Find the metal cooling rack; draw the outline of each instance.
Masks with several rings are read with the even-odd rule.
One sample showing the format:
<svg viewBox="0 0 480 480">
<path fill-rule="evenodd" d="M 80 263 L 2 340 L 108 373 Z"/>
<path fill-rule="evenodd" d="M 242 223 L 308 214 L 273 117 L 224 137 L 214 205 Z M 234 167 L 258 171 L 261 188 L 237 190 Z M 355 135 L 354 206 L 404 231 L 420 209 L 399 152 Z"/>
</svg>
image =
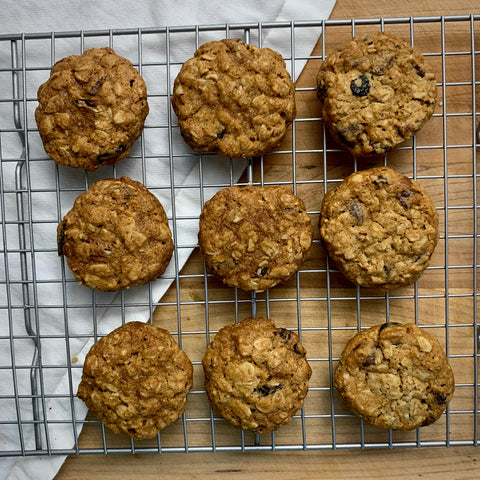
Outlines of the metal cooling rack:
<svg viewBox="0 0 480 480">
<path fill-rule="evenodd" d="M 480 15 L 463 16 L 241 24 L 7 35 L 0 36 L 0 79 L 10 89 L 0 100 L 1 210 L 2 225 L 0 279 L 0 320 L 5 327 L 0 337 L 1 381 L 13 388 L 0 392 L 0 431 L 12 430 L 14 441 L 0 447 L 0 456 L 95 453 L 296 450 L 462 445 L 478 445 L 478 247 L 478 144 L 477 127 L 480 114 Z M 230 180 L 224 184 L 209 183 L 203 175 L 210 156 L 197 156 L 183 146 L 169 102 L 172 82 L 180 67 L 201 43 L 212 38 L 238 37 L 268 47 L 270 34 L 284 36 L 285 51 L 281 51 L 297 86 L 297 98 L 315 101 L 315 86 L 301 81 L 304 62 L 316 69 L 325 55 L 357 33 L 381 29 L 397 32 L 421 50 L 437 72 L 439 107 L 420 135 L 380 161 L 400 170 L 422 182 L 433 194 L 441 220 L 441 238 L 430 267 L 415 286 L 384 294 L 353 287 L 330 265 L 316 236 L 311 257 L 292 280 L 263 294 L 252 295 L 222 286 L 206 272 L 196 249 L 184 269 L 180 270 L 179 253 L 194 249 L 195 244 L 181 245 L 176 235 L 179 222 L 196 220 L 196 215 L 176 215 L 175 167 L 183 160 L 199 159 L 198 179 L 186 187 L 197 193 L 200 206 L 213 189 L 236 183 L 287 183 L 304 198 L 314 222 L 318 221 L 319 205 L 324 192 L 354 169 L 366 167 L 331 143 L 319 116 L 300 111 L 283 149 L 248 162 L 243 176 L 237 179 L 234 161 L 230 162 Z M 164 162 L 171 172 L 161 184 L 150 186 L 170 196 L 170 220 L 177 243 L 171 271 L 164 277 L 173 284 L 162 300 L 153 299 L 150 285 L 142 302 L 130 303 L 128 295 L 122 293 L 118 314 L 119 322 L 127 321 L 131 308 L 147 307 L 154 317 L 171 318 L 167 325 L 194 362 L 195 383 L 184 416 L 150 442 L 134 442 L 108 432 L 96 418 L 81 415 L 72 379 L 83 367 L 74 356 L 74 342 L 94 340 L 104 333 L 96 326 L 102 309 L 109 306 L 108 298 L 77 285 L 56 253 L 55 238 L 46 241 L 37 233 L 44 225 L 53 230 L 75 197 L 100 177 L 122 174 L 121 163 L 96 174 L 75 171 L 75 182 L 65 175 L 65 169 L 54 166 L 41 150 L 33 114 L 36 104 L 36 90 L 56 60 L 91 47 L 110 45 L 121 55 L 125 48 L 135 52 L 134 64 L 146 78 L 151 109 L 167 110 L 167 121 L 147 120 L 144 134 L 132 154 L 140 179 L 147 183 L 155 161 Z M 413 432 L 380 431 L 360 422 L 343 408 L 332 386 L 332 371 L 345 342 L 359 329 L 400 317 L 426 327 L 443 342 L 456 375 L 456 393 L 445 414 L 432 426 Z M 209 339 L 223 325 L 255 314 L 271 316 L 281 325 L 299 330 L 314 372 L 304 408 L 290 423 L 274 433 L 262 436 L 236 430 L 212 412 L 202 387 L 201 359 Z M 324 31 L 312 55 L 299 53 L 302 35 L 309 30 Z M 67 391 L 56 391 L 48 384 L 48 373 L 63 370 L 69 379 Z M 49 218 L 35 218 L 35 207 L 46 198 L 55 199 L 56 210 Z M 60 426 L 72 436 L 72 445 L 54 446 L 51 430 Z M 43 279 L 38 266 L 42 257 L 59 265 L 55 277 Z M 59 313 L 63 323 L 58 331 L 44 331 L 42 320 L 53 312 Z M 66 353 L 60 364 L 50 364 L 45 361 L 46 346 Z M 49 418 L 49 404 L 60 400 L 68 405 L 62 417 Z M 149 146 L 155 136 L 165 137 L 167 149 L 153 154 Z M 38 186 L 35 173 L 46 168 L 52 173 L 52 183 Z M 70 318 L 78 311 L 85 315 L 85 330 L 77 330 Z M 27 359 L 21 351 L 30 344 L 32 354 Z M 146 50 L 157 52 L 153 60 L 146 61 Z M 178 52 L 179 45 L 188 44 L 188 55 Z M 61 299 L 49 299 L 52 288 Z"/>
</svg>

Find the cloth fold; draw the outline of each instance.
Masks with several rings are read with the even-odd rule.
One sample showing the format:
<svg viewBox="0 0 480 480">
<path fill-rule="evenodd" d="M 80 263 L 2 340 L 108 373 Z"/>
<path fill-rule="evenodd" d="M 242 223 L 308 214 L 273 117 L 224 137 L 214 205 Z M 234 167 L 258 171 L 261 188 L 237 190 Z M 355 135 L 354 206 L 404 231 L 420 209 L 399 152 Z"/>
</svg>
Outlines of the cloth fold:
<svg viewBox="0 0 480 480">
<path fill-rule="evenodd" d="M 193 55 L 196 40 L 191 33 L 176 33 L 170 38 L 168 60 L 166 56 L 165 34 L 141 36 L 141 48 L 135 35 L 85 36 L 79 33 L 66 39 L 26 40 L 19 47 L 19 81 L 12 71 L 12 47 L 8 41 L 0 45 L 0 113 L 1 192 L 3 196 L 0 277 L 6 280 L 0 284 L 0 454 L 0 479 L 50 479 L 55 476 L 66 457 L 62 455 L 21 457 L 22 449 L 35 449 L 30 378 L 34 344 L 25 326 L 25 316 L 30 315 L 33 332 L 39 344 L 39 366 L 36 371 L 40 401 L 42 448 L 50 451 L 74 448 L 86 414 L 86 406 L 78 399 L 71 400 L 81 377 L 81 364 L 96 336 L 104 335 L 126 321 L 148 321 L 153 311 L 152 303 L 159 302 L 197 244 L 198 218 L 203 202 L 220 189 L 237 181 L 247 165 L 246 160 L 231 160 L 217 156 L 198 158 L 184 143 L 177 129 L 168 129 L 169 118 L 177 124 L 169 105 L 167 89 L 182 63 Z M 119 55 L 127 57 L 139 68 L 147 84 L 150 108 L 142 140 L 137 141 L 130 157 L 114 167 L 106 167 L 93 173 L 57 166 L 45 156 L 33 117 L 38 86 L 48 78 L 49 67 L 62 57 L 93 46 L 105 46 L 110 42 Z M 145 184 L 161 201 L 169 217 L 176 247 L 174 257 L 164 275 L 151 284 L 114 294 L 94 292 L 77 284 L 68 268 L 56 252 L 56 228 L 59 220 L 71 207 L 76 196 L 98 179 L 126 175 Z M 2 34 L 141 28 L 183 25 L 220 25 L 229 23 L 319 20 L 328 18 L 336 0 L 287 0 L 264 3 L 251 0 L 232 2 L 181 0 L 176 2 L 139 0 L 133 4 L 126 0 L 109 1 L 87 0 L 81 2 L 54 0 L 39 3 L 26 0 L 8 0 L 0 13 Z M 272 28 L 262 32 L 262 39 L 251 37 L 249 41 L 276 49 L 288 60 L 286 65 L 295 81 L 320 35 L 320 29 L 298 29 L 293 53 L 290 30 Z M 17 133 L 18 124 L 27 132 L 28 160 L 20 169 L 15 160 L 25 158 L 23 141 Z M 202 30 L 199 43 L 225 37 L 225 30 Z M 25 212 L 25 245 L 18 239 L 23 218 L 18 216 L 23 208 Z M 22 275 L 22 271 L 28 273 L 28 283 Z"/>
</svg>

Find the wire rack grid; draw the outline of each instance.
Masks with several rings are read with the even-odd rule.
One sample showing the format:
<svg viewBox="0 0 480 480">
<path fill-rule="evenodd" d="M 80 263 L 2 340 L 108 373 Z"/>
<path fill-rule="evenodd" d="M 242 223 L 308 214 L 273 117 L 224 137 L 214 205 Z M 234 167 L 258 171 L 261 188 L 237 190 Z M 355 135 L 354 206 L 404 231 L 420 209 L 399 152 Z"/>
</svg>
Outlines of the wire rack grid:
<svg viewBox="0 0 480 480">
<path fill-rule="evenodd" d="M 0 79 L 8 87 L 0 99 L 0 185 L 2 225 L 0 279 L 0 436 L 0 456 L 58 454 L 351 449 L 463 445 L 478 445 L 478 181 L 477 131 L 480 91 L 480 15 L 191 26 L 165 28 L 0 35 Z M 170 104 L 171 85 L 181 66 L 205 40 L 238 37 L 261 46 L 282 45 L 282 55 L 295 82 L 298 114 L 289 134 L 277 151 L 245 161 L 194 154 L 183 144 Z M 384 294 L 350 285 L 328 260 L 318 238 L 318 215 L 323 194 L 352 171 L 379 164 L 389 165 L 423 183 L 434 199 L 440 216 L 441 236 L 430 266 L 416 285 Z M 416 137 L 382 159 L 356 160 L 332 142 L 323 125 L 315 95 L 315 74 L 324 56 L 356 34 L 380 29 L 395 32 L 420 49 L 437 74 L 439 101 L 432 119 Z M 56 166 L 43 152 L 33 115 L 36 105 L 36 89 L 47 78 L 52 65 L 62 57 L 107 44 L 130 59 L 147 81 L 150 112 L 143 134 L 128 159 L 115 166 L 92 173 Z M 176 245 L 175 255 L 163 279 L 166 292 L 159 299 L 152 285 L 114 295 L 91 291 L 77 284 L 56 250 L 55 227 L 78 195 L 99 179 L 131 173 L 161 198 L 168 213 Z M 141 309 L 149 320 L 170 330 L 194 363 L 194 384 L 182 419 L 161 432 L 155 440 L 137 442 L 111 433 L 76 400 L 76 385 L 83 365 L 82 348 L 125 321 Z M 343 408 L 332 385 L 332 371 L 347 340 L 361 329 L 389 320 L 410 321 L 430 330 L 444 345 L 456 376 L 456 394 L 443 416 L 434 425 L 412 432 L 383 431 L 364 424 Z M 206 272 L 194 238 L 182 235 L 184 225 L 196 225 L 201 206 L 216 190 L 234 184 L 288 184 L 304 200 L 317 230 L 310 258 L 290 281 L 262 294 L 251 294 L 226 287 Z M 256 314 L 273 318 L 278 325 L 297 330 L 306 348 L 313 373 L 304 407 L 287 425 L 272 434 L 256 435 L 234 429 L 211 409 L 203 388 L 202 356 L 213 335 L 224 325 Z M 319 39 L 313 52 L 302 52 L 302 39 L 314 32 Z M 211 174 L 216 168 L 226 170 L 221 178 Z M 183 207 L 184 194 L 194 202 Z"/>
</svg>

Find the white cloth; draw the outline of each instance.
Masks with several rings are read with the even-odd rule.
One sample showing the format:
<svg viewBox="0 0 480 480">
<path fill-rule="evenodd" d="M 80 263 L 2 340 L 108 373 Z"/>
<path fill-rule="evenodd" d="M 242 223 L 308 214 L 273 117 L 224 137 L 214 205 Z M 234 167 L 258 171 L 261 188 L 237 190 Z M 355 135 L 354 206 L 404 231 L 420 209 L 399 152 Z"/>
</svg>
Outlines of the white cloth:
<svg viewBox="0 0 480 480">
<path fill-rule="evenodd" d="M 147 320 L 151 314 L 151 303 L 160 299 L 188 258 L 196 243 L 201 200 L 206 200 L 220 188 L 238 180 L 246 165 L 246 161 L 212 157 L 202 162 L 190 152 L 176 131 L 170 146 L 167 129 L 157 127 L 167 123 L 170 112 L 167 104 L 155 101 L 166 96 L 166 73 L 160 69 L 144 67 L 142 71 L 151 100 L 144 136 L 145 166 L 141 159 L 142 142 L 137 142 L 130 158 L 123 160 L 116 168 L 106 167 L 88 175 L 78 169 L 58 167 L 46 157 L 36 131 L 29 134 L 29 171 L 23 170 L 23 181 L 33 192 L 25 204 L 30 204 L 33 223 L 26 228 L 27 250 L 33 242 L 34 255 L 27 251 L 29 279 L 36 282 L 29 287 L 30 303 L 39 307 L 31 311 L 34 327 L 41 337 L 41 372 L 46 398 L 44 414 L 48 420 L 48 443 L 42 422 L 43 448 L 69 449 L 74 447 L 73 420 L 82 420 L 87 413 L 83 402 L 75 399 L 73 412 L 69 395 L 75 393 L 81 374 L 81 368 L 68 369 L 69 364 L 80 366 L 93 340 L 84 341 L 94 331 L 103 336 L 124 321 Z M 71 207 L 75 197 L 95 181 L 113 174 L 129 176 L 146 184 L 159 198 L 166 209 L 174 232 L 176 247 L 174 256 L 164 276 L 151 284 L 116 294 L 94 292 L 68 281 L 64 292 L 61 278 L 72 279 L 72 275 L 56 254 L 56 224 Z M 0 11 L 0 34 L 99 30 L 172 26 L 327 19 L 336 0 L 275 0 L 267 2 L 248 0 L 228 2 L 185 0 L 171 1 L 145 0 L 85 1 L 50 0 L 35 2 L 28 0 L 7 0 Z M 0 289 L 0 452 L 19 451 L 22 444 L 29 450 L 35 449 L 33 426 L 29 424 L 18 426 L 19 420 L 32 420 L 32 406 L 30 396 L 30 365 L 32 361 L 33 343 L 26 335 L 21 283 L 15 176 L 16 159 L 22 155 L 22 145 L 17 134 L 8 133 L 0 137 L 4 199 L 5 225 L 0 240 L 2 255 L 0 262 L 0 279 L 9 279 Z M 115 36 L 93 37 L 76 35 L 73 40 L 26 40 L 24 53 L 27 70 L 26 96 L 28 100 L 26 113 L 21 103 L 20 120 L 35 130 L 33 115 L 37 87 L 49 76 L 47 66 L 65 56 L 93 46 L 103 46 L 112 39 L 114 49 L 137 65 L 159 62 L 166 35 L 142 36 L 141 60 L 136 36 Z M 0 479 L 52 479 L 66 458 L 61 455 L 16 457 L 0 457 Z M 270 29 L 262 36 L 261 43 L 291 57 L 289 29 Z M 178 66 L 193 54 L 192 34 L 178 35 L 169 44 L 171 60 Z M 297 29 L 294 56 L 304 58 L 310 54 L 320 34 L 320 29 Z M 0 130 L 13 130 L 12 101 L 0 102 Z M 3 74 L 0 84 L 0 101 L 13 98 L 11 75 Z M 0 70 L 12 68 L 10 45 L 0 47 Z M 298 77 L 305 61 L 286 63 L 294 79 Z M 201 33 L 201 43 L 211 38 L 223 38 L 224 30 Z M 62 188 L 60 198 L 55 195 L 57 184 Z M 200 196 L 200 177 L 204 188 L 204 198 Z M 17 367 L 13 378 L 11 366 L 13 361 Z M 171 169 L 169 153 L 175 154 Z M 14 397 L 15 391 L 20 399 L 17 405 Z M 259 38 L 251 38 L 252 43 L 258 43 Z M 52 59 L 52 43 L 55 51 Z"/>
</svg>

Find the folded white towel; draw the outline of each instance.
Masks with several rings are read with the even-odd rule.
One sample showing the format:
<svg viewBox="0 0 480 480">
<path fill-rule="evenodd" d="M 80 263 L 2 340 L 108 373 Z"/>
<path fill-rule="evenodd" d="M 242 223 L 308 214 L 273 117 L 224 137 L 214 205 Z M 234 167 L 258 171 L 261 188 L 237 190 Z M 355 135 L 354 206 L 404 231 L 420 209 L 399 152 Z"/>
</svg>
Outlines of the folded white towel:
<svg viewBox="0 0 480 480">
<path fill-rule="evenodd" d="M 31 195 L 23 194 L 26 209 L 30 210 L 32 221 L 26 225 L 26 268 L 29 273 L 30 312 L 34 331 L 41 335 L 41 383 L 47 396 L 40 416 L 48 418 L 48 436 L 42 423 L 42 448 L 53 450 L 74 448 L 74 420 L 82 420 L 87 413 L 83 402 L 75 400 L 73 412 L 69 392 L 75 393 L 81 374 L 81 368 L 68 368 L 77 361 L 80 366 L 93 340 L 85 341 L 92 333 L 105 334 L 125 321 L 148 320 L 152 312 L 152 303 L 160 299 L 186 261 L 197 242 L 198 219 L 201 209 L 200 184 L 212 187 L 203 189 L 204 201 L 220 188 L 238 180 L 246 165 L 246 160 L 233 160 L 212 156 L 201 162 L 184 143 L 177 132 L 173 135 L 173 145 L 168 142 L 168 116 L 172 114 L 166 102 L 166 71 L 147 67 L 165 55 L 165 34 L 140 34 L 142 42 L 139 48 L 138 36 L 108 35 L 104 36 L 76 35 L 67 39 L 27 39 L 19 48 L 19 79 L 26 73 L 26 84 L 19 83 L 19 96 L 26 92 L 27 102 L 20 101 L 19 118 L 23 129 L 27 122 L 29 167 L 22 170 L 22 185 L 29 188 Z M 44 153 L 33 117 L 37 87 L 49 76 L 48 66 L 64 56 L 80 52 L 82 48 L 107 45 L 111 41 L 116 52 L 128 58 L 136 65 L 143 64 L 142 74 L 146 80 L 151 110 L 147 119 L 143 142 L 137 141 L 131 156 L 118 164 L 87 174 L 82 170 L 56 166 Z M 151 284 L 116 294 L 93 292 L 72 282 L 60 282 L 63 274 L 68 281 L 74 278 L 56 253 L 56 227 L 59 220 L 71 207 L 76 196 L 95 181 L 115 175 L 125 175 L 142 182 L 160 199 L 169 216 L 176 244 L 175 254 L 164 276 Z M 17 134 L 9 132 L 0 136 L 3 201 L 0 276 L 8 281 L 0 283 L 0 453 L 10 455 L 0 458 L 0 479 L 49 479 L 54 477 L 66 456 L 10 456 L 36 447 L 31 423 L 32 415 L 30 372 L 34 346 L 24 327 L 25 299 L 22 284 L 17 211 L 16 158 L 21 158 L 23 146 Z M 0 12 L 1 33 L 55 32 L 193 25 L 327 19 L 336 1 L 292 0 L 262 2 L 247 0 L 228 2 L 181 0 L 175 2 L 152 0 L 81 1 L 47 0 L 43 2 L 24 0 L 7 0 Z M 176 68 L 193 54 L 195 45 L 191 34 L 172 33 L 169 46 L 173 77 Z M 12 56 L 9 42 L 0 42 L 0 70 L 4 71 L 0 85 L 0 100 L 11 100 L 14 94 L 11 80 Z M 267 29 L 262 38 L 262 46 L 269 46 L 288 57 L 292 56 L 290 29 Z M 311 53 L 320 33 L 320 29 L 296 29 L 295 56 L 303 58 Z M 11 101 L 0 102 L 0 133 L 15 129 Z M 300 74 L 304 61 L 286 63 L 294 79 Z M 201 33 L 201 43 L 225 34 L 219 30 Z M 26 69 L 22 72 L 22 54 Z M 57 197 L 58 185 L 62 193 Z"/>
</svg>

